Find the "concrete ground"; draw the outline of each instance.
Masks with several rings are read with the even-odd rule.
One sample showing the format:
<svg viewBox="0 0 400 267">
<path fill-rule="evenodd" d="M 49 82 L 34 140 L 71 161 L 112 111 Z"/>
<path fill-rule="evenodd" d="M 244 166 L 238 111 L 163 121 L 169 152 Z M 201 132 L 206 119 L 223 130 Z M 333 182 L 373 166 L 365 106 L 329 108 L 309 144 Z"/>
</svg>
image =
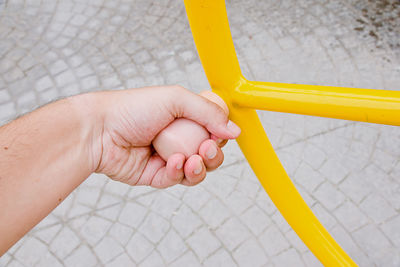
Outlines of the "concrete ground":
<svg viewBox="0 0 400 267">
<path fill-rule="evenodd" d="M 219 170 L 209 174 L 205 182 L 193 188 L 178 186 L 163 191 L 144 187 L 133 188 L 110 180 L 102 175 L 93 175 L 45 219 L 0 259 L 0 266 L 261 266 L 317 266 L 321 265 L 289 227 L 261 187 L 235 143 L 231 142 L 225 149 L 226 161 Z M 182 0 L 0 0 L 0 124 L 59 97 L 95 90 L 116 89 L 167 84 L 181 84 L 196 92 L 209 87 L 195 49 Z M 286 169 L 308 204 L 334 237 L 360 266 L 400 266 L 400 128 L 388 126 L 269 112 L 259 112 L 263 125 Z M 400 90 L 400 3 L 396 0 L 232 0 L 227 2 L 231 28 L 243 72 L 249 79 L 295 83 L 300 83 Z"/>
</svg>

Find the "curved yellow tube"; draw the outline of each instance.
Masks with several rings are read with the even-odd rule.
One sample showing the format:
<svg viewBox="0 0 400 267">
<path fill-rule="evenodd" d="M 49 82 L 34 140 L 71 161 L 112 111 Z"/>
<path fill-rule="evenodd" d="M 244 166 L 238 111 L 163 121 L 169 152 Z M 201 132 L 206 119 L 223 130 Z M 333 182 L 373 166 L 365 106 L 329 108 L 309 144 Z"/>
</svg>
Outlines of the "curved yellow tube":
<svg viewBox="0 0 400 267">
<path fill-rule="evenodd" d="M 284 217 L 304 242 L 322 263 L 327 266 L 356 266 L 352 260 L 341 248 L 324 228 L 306 204 L 287 175 L 274 151 L 254 110 L 240 107 L 240 105 L 246 106 L 250 99 L 249 107 L 253 107 L 256 103 L 258 107 L 266 107 L 268 103 L 257 102 L 255 95 L 246 95 L 246 89 L 253 90 L 247 86 L 247 82 L 242 76 L 231 37 L 224 0 L 184 0 L 192 32 L 200 58 L 213 91 L 219 94 L 227 103 L 230 109 L 230 116 L 242 129 L 242 135 L 236 140 L 262 185 Z M 261 97 L 266 101 L 266 97 Z"/>
<path fill-rule="evenodd" d="M 267 137 L 255 111 L 248 109 L 233 109 L 231 112 L 231 117 L 242 129 L 242 134 L 237 140 L 244 155 L 266 191 L 285 219 L 318 259 L 326 266 L 356 266 L 352 260 L 335 241 L 325 229 L 312 212 L 304 201 L 285 171 L 273 149 Z"/>
</svg>

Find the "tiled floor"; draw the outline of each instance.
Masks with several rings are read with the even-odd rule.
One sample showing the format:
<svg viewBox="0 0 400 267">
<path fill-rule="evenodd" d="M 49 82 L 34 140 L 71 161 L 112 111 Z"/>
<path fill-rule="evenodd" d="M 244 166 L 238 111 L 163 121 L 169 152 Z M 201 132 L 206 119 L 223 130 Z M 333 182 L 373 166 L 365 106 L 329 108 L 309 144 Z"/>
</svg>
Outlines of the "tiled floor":
<svg viewBox="0 0 400 267">
<path fill-rule="evenodd" d="M 287 224 L 258 183 L 235 143 L 231 142 L 225 149 L 226 161 L 220 169 L 210 174 L 202 185 L 191 188 L 177 186 L 163 191 L 142 187 L 132 188 L 112 181 L 101 175 L 93 175 L 53 212 L 0 259 L 0 266 L 275 266 L 321 266 Z M 0 0 L 0 124 L 59 97 L 89 91 L 178 83 L 196 92 L 209 87 L 195 49 L 182 0 Z M 362 266 L 400 266 L 400 128 L 387 126 L 268 112 L 259 112 L 263 124 L 281 160 L 300 192 L 317 216 L 348 253 Z M 233 0 L 227 2 L 232 32 L 244 74 L 251 79 L 285 82 L 372 88 L 392 90 L 400 90 L 400 3 L 396 0 L 290 0 L 279 1 Z"/>
</svg>

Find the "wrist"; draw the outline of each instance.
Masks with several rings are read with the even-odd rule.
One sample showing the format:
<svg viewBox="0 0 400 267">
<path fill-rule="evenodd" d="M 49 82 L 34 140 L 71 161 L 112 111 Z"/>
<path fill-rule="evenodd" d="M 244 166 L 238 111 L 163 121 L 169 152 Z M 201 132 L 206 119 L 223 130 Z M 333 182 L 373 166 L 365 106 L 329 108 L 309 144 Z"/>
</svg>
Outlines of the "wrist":
<svg viewBox="0 0 400 267">
<path fill-rule="evenodd" d="M 96 171 L 101 160 L 102 150 L 102 142 L 104 126 L 104 102 L 102 105 L 102 93 L 87 93 L 78 95 L 67 98 L 71 105 L 79 121 L 79 131 L 80 137 L 79 146 L 86 156 L 86 160 L 90 171 L 92 173 Z"/>
</svg>

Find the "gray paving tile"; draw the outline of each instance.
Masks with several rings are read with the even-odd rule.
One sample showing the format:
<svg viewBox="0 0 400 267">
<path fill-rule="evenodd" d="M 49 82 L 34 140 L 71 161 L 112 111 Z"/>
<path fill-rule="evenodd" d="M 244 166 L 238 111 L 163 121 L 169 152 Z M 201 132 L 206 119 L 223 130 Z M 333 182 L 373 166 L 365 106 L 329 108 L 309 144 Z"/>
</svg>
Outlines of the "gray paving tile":
<svg viewBox="0 0 400 267">
<path fill-rule="evenodd" d="M 111 181 L 103 175 L 94 174 L 45 219 L 0 259 L 0 266 L 293 266 L 321 266 L 280 215 L 245 161 L 236 143 L 232 142 L 225 147 L 225 162 L 220 170 L 210 173 L 204 183 L 191 189 L 179 186 L 164 191 L 143 187 L 132 188 Z M 0 124 L 57 98 L 92 91 L 178 83 L 195 92 L 210 88 L 196 52 L 182 1 L 164 0 L 105 0 L 83 1 L 51 0 L 0 0 Z M 302 195 L 320 220 L 349 254 L 362 266 L 398 266 L 400 262 L 399 222 L 400 210 L 400 128 L 298 115 L 258 111 L 261 121 L 284 166 Z M 248 79 L 282 82 L 400 90 L 399 1 L 330 0 L 318 1 L 283 1 L 229 0 L 227 6 L 231 29 L 242 70 Z"/>
</svg>

